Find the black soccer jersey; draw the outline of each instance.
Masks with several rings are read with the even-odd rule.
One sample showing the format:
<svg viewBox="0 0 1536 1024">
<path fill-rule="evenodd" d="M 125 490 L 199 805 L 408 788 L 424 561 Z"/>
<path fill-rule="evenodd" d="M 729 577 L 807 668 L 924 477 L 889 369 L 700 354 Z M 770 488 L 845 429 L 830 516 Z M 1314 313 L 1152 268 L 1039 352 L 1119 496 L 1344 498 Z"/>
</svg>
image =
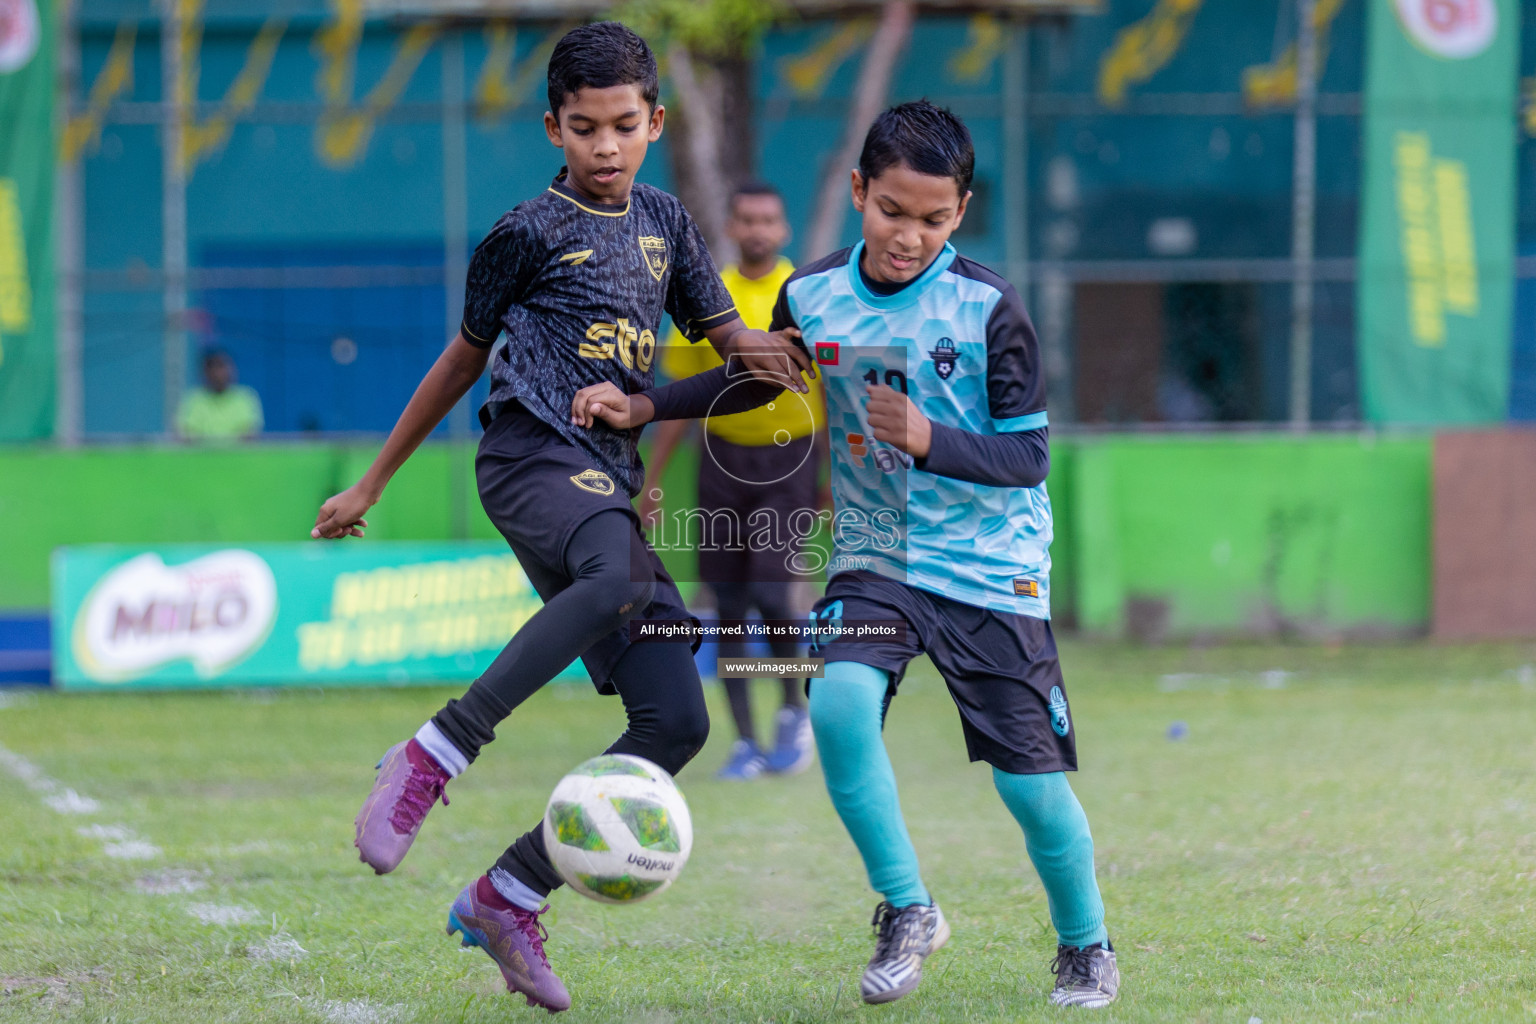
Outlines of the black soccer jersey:
<svg viewBox="0 0 1536 1024">
<path fill-rule="evenodd" d="M 479 417 L 486 426 L 509 401 L 519 401 L 571 443 L 591 454 L 595 464 L 633 495 L 642 487 L 644 473 L 637 451 L 638 431 L 615 431 L 598 421 L 589 429 L 570 425 L 571 404 L 578 389 L 607 380 L 632 395 L 653 385 L 656 342 L 666 313 L 692 341 L 737 315 L 699 231 L 678 199 L 654 187 L 636 183 L 626 204 L 602 204 L 582 197 L 566 184 L 563 171 L 547 191 L 505 213 L 473 253 L 468 272 L 462 335 L 471 343 L 489 348 L 504 329 L 509 340 L 492 363 L 492 388 Z"/>
</svg>

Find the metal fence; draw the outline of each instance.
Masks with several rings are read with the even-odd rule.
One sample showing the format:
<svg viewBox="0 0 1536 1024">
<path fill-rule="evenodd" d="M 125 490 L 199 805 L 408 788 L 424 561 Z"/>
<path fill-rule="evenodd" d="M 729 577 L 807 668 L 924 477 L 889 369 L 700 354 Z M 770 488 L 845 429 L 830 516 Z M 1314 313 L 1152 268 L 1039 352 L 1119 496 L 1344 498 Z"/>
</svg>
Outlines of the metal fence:
<svg viewBox="0 0 1536 1024">
<path fill-rule="evenodd" d="M 182 393 L 196 382 L 200 349 L 225 348 L 266 405 L 267 432 L 280 435 L 386 430 L 456 323 L 465 264 L 474 243 L 504 210 L 544 187 L 560 163 L 541 131 L 544 60 L 565 23 L 368 17 L 361 4 L 340 2 L 280 18 L 222 10 L 217 16 L 186 0 L 152 8 L 126 0 L 79 5 L 64 48 L 69 118 L 60 153 L 61 440 L 167 435 Z M 1112 0 L 1095 12 L 1016 20 L 985 14 L 920 18 L 891 98 L 930 97 L 967 118 L 979 150 L 975 204 L 956 245 L 1015 281 L 1035 317 L 1050 379 L 1053 422 L 1126 427 L 1150 424 L 1353 423 L 1360 419 L 1354 343 L 1364 5 L 1358 0 L 1290 0 L 1238 5 Z M 857 19 L 796 21 L 771 31 L 753 58 L 758 175 L 781 187 L 796 234 L 805 238 L 819 176 L 838 136 L 873 22 Z M 1536 254 L 1536 203 L 1525 172 L 1520 239 Z M 641 176 L 665 188 L 670 180 L 665 137 Z M 1532 169 L 1531 118 L 1523 119 L 1521 166 Z M 446 430 L 470 431 L 469 402 Z"/>
</svg>

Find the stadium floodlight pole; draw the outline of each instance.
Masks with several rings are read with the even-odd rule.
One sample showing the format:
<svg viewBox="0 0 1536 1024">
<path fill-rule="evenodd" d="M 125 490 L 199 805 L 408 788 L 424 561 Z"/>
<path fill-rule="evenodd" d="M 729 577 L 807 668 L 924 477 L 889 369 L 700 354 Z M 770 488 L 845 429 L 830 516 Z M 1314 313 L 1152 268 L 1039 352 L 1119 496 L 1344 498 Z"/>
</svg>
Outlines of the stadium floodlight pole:
<svg viewBox="0 0 1536 1024">
<path fill-rule="evenodd" d="M 177 408 L 186 382 L 187 357 L 185 327 L 187 297 L 186 179 L 184 158 L 186 118 L 182 60 L 183 0 L 163 0 L 160 26 L 162 187 L 161 192 L 164 426 L 165 436 L 175 437 Z"/>
<path fill-rule="evenodd" d="M 55 441 L 66 447 L 77 447 L 81 441 L 83 404 L 82 389 L 83 283 L 82 232 L 83 198 L 81 161 L 77 155 L 72 159 L 58 160 L 55 173 L 56 303 L 56 380 Z M 57 33 L 59 117 L 66 125 L 79 99 L 80 49 L 73 2 L 57 5 Z"/>
<path fill-rule="evenodd" d="M 464 79 L 465 67 L 462 30 L 447 31 L 441 43 L 442 67 L 441 103 L 444 239 L 443 281 L 446 317 L 445 338 L 452 338 L 458 331 L 462 320 L 464 285 L 467 272 L 467 140 Z M 449 417 L 450 449 L 450 506 L 454 538 L 464 540 L 469 538 L 468 490 L 473 485 L 464 449 L 466 440 L 471 435 L 471 391 L 456 404 Z"/>
<path fill-rule="evenodd" d="M 1290 366 L 1290 421 L 1293 429 L 1305 429 L 1310 422 L 1312 340 L 1316 180 L 1316 125 L 1317 69 L 1316 0 L 1297 0 L 1298 26 L 1296 50 L 1296 106 L 1294 124 L 1292 286 L 1292 311 Z"/>
</svg>

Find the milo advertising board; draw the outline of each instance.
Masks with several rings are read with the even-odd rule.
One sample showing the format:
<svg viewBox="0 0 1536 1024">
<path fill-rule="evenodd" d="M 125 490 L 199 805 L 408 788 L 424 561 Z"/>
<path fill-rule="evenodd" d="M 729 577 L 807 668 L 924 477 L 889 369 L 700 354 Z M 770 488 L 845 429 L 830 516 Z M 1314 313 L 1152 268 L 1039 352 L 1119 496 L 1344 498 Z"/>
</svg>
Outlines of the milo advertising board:
<svg viewBox="0 0 1536 1024">
<path fill-rule="evenodd" d="M 541 603 L 512 554 L 496 543 L 370 544 L 280 544 L 241 546 L 75 547 L 54 553 L 53 620 L 55 677 L 64 688 L 256 686 L 461 681 L 476 677 Z M 579 666 L 567 673 L 580 678 Z"/>
</svg>

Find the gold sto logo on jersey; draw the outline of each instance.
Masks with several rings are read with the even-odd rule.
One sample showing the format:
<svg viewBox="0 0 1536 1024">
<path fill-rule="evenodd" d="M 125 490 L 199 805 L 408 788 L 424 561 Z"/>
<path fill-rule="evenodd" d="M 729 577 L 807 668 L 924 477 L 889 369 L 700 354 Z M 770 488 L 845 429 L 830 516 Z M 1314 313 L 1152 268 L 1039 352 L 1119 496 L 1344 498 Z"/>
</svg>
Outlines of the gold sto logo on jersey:
<svg viewBox="0 0 1536 1024">
<path fill-rule="evenodd" d="M 650 368 L 654 356 L 655 342 L 654 334 L 648 329 L 637 332 L 627 319 L 621 318 L 614 323 L 600 322 L 592 324 L 585 333 L 588 340 L 579 344 L 579 353 L 582 357 L 594 359 L 612 359 L 616 353 L 625 367 L 643 372 Z"/>
<path fill-rule="evenodd" d="M 648 268 L 656 280 L 660 281 L 665 273 L 669 264 L 666 242 L 663 238 L 652 236 L 638 236 L 638 243 Z"/>
</svg>

